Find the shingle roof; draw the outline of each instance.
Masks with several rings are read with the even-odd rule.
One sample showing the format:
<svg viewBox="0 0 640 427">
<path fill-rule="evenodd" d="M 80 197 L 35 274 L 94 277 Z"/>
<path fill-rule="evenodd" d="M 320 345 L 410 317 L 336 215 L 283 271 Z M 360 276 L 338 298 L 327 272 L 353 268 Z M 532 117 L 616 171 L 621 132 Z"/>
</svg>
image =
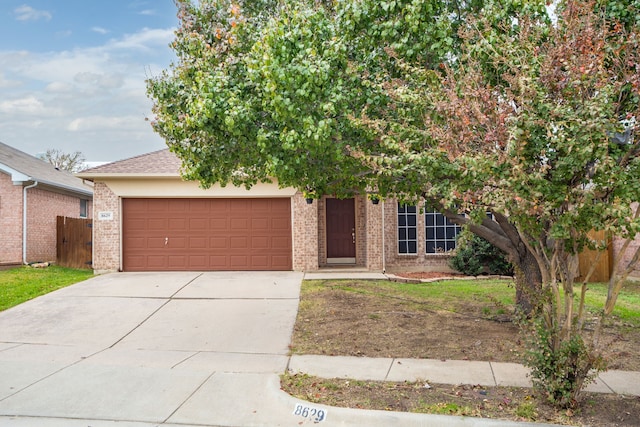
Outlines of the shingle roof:
<svg viewBox="0 0 640 427">
<path fill-rule="evenodd" d="M 24 175 L 20 180 L 38 181 L 39 183 L 58 188 L 67 191 L 77 192 L 89 196 L 93 194 L 91 187 L 83 183 L 83 181 L 75 176 L 71 173 L 63 170 L 59 170 L 49 163 L 39 159 L 3 143 L 0 141 L 0 170 L 13 175 L 14 171 Z"/>
<path fill-rule="evenodd" d="M 102 165 L 82 171 L 79 176 L 89 178 L 94 176 L 115 175 L 129 176 L 132 175 L 151 175 L 180 176 L 181 161 L 177 156 L 168 149 L 164 149 L 130 158 Z"/>
</svg>

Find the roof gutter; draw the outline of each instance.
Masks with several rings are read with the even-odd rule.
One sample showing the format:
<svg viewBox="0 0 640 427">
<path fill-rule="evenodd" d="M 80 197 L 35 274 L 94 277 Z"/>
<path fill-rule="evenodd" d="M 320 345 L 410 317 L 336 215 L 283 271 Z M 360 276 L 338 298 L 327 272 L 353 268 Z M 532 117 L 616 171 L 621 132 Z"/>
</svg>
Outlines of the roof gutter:
<svg viewBox="0 0 640 427">
<path fill-rule="evenodd" d="M 37 179 L 33 184 L 23 187 L 23 235 L 22 240 L 23 246 L 22 244 L 23 256 L 23 264 L 27 265 L 27 190 L 36 187 L 38 183 Z"/>
</svg>

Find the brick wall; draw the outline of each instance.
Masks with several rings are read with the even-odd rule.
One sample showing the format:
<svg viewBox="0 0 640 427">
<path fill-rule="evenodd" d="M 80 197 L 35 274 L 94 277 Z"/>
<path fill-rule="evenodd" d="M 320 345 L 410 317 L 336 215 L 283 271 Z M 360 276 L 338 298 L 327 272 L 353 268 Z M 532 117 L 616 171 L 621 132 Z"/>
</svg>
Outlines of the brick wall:
<svg viewBox="0 0 640 427">
<path fill-rule="evenodd" d="M 305 199 L 299 191 L 292 199 L 291 208 L 292 206 L 293 240 L 293 270 L 298 271 L 313 271 L 318 269 L 319 263 L 319 230 L 318 226 L 319 220 L 319 211 L 320 203 L 316 200 L 311 204 L 307 204 Z"/>
<path fill-rule="evenodd" d="M 80 215 L 80 198 L 68 195 L 61 194 L 37 187 L 27 190 L 27 262 L 48 261 L 56 261 L 56 216 L 64 216 L 78 219 Z M 87 204 L 88 215 L 91 215 L 91 203 Z"/>
<path fill-rule="evenodd" d="M 94 271 L 98 272 L 117 271 L 120 267 L 120 202 L 118 196 L 114 194 L 108 186 L 101 182 L 96 182 L 94 186 L 94 207 L 93 240 L 93 265 Z M 106 220 L 100 220 L 98 216 L 100 212 L 111 212 L 113 218 Z"/>
<path fill-rule="evenodd" d="M 22 223 L 23 219 L 22 206 L 22 187 L 13 185 L 10 175 L 0 172 L 0 228 L 2 236 L 0 243 L 0 264 L 5 264 L 22 263 Z"/>
<path fill-rule="evenodd" d="M 365 220 L 367 225 L 366 238 L 366 266 L 368 270 L 377 271 L 382 271 L 384 267 L 382 259 L 383 236 L 382 227 L 382 211 L 383 205 L 381 202 L 376 205 L 369 201 L 365 203 L 366 212 L 366 216 Z"/>
</svg>

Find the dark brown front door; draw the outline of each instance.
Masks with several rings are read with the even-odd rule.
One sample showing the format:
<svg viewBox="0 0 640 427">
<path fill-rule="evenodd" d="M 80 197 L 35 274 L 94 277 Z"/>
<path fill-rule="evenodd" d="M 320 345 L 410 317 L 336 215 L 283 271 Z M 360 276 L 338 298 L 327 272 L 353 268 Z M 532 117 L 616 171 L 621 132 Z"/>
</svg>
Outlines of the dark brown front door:
<svg viewBox="0 0 640 427">
<path fill-rule="evenodd" d="M 354 258 L 354 263 L 356 254 L 355 243 L 355 207 L 354 198 L 349 199 L 326 199 L 326 210 L 327 258 Z"/>
</svg>

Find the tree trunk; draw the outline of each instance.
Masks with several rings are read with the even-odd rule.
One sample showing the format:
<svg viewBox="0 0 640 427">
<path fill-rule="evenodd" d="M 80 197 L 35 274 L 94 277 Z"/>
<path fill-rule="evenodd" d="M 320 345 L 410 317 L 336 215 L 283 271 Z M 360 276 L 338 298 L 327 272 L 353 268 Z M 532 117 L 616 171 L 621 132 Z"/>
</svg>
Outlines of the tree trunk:
<svg viewBox="0 0 640 427">
<path fill-rule="evenodd" d="M 542 277 L 538 264 L 534 256 L 528 250 L 517 260 L 511 260 L 514 265 L 515 274 L 516 302 L 517 310 L 528 316 L 540 307 L 540 296 Z"/>
</svg>

